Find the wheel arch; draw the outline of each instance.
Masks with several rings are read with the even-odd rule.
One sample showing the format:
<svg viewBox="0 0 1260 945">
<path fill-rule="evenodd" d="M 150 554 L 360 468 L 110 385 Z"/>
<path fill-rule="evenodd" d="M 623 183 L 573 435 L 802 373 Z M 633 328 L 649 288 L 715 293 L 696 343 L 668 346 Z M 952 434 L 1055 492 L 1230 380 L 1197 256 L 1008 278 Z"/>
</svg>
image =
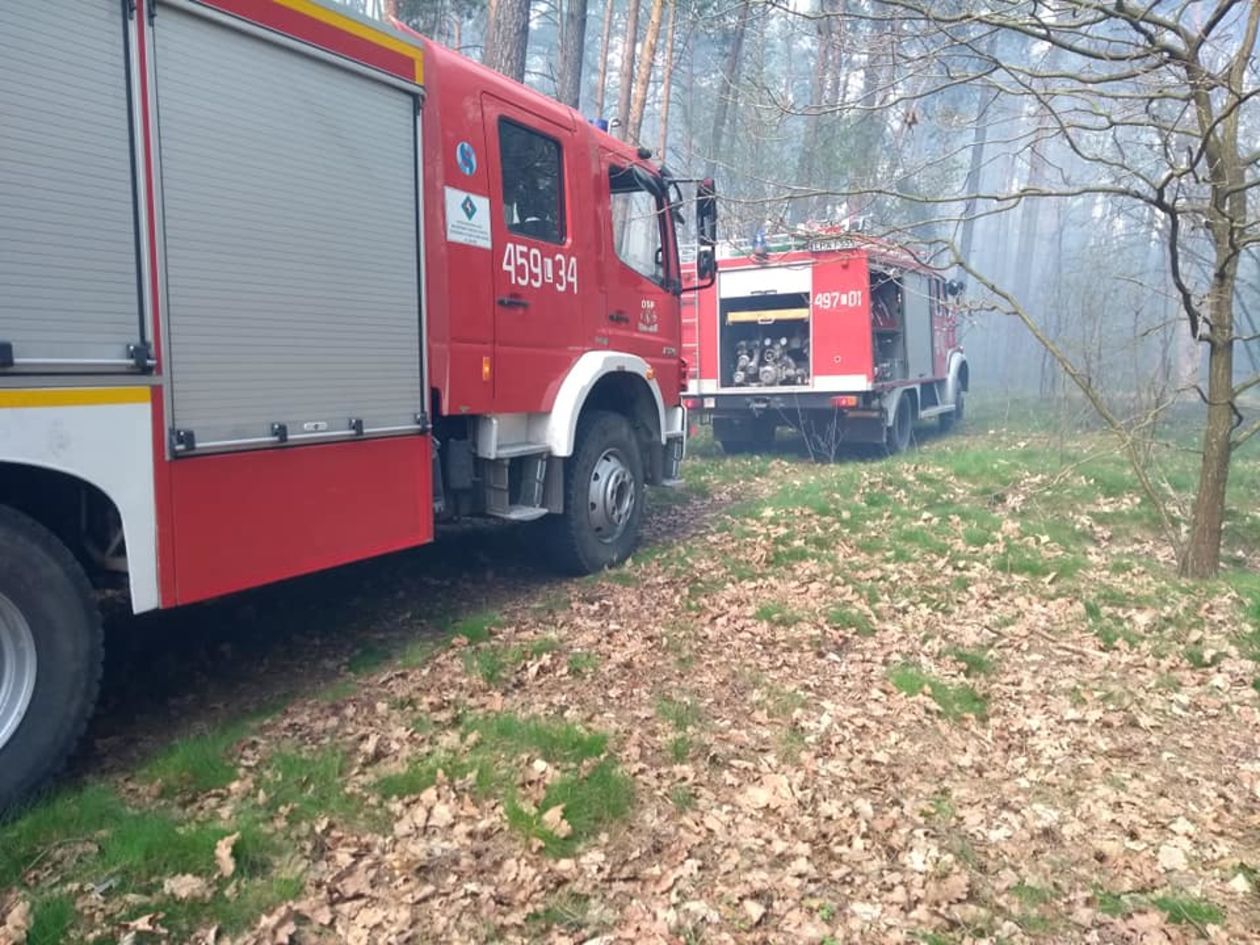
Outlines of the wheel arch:
<svg viewBox="0 0 1260 945">
<path fill-rule="evenodd" d="M 884 414 L 883 420 L 885 427 L 892 427 L 900 404 L 903 399 L 908 400 L 912 414 L 911 419 L 912 423 L 918 420 L 919 396 L 917 387 L 912 385 L 906 385 L 893 388 L 886 393 L 883 398 Z"/>
<path fill-rule="evenodd" d="M 70 467 L 48 462 L 0 461 L 0 503 L 22 513 L 52 532 L 90 572 L 100 564 L 89 550 L 86 525 L 87 515 L 103 513 L 116 515 L 122 529 L 128 560 L 127 574 L 134 609 L 138 612 L 156 607 L 156 583 L 145 580 L 150 569 L 144 566 L 146 548 L 152 548 L 151 515 L 140 512 L 135 501 L 118 496 L 116 487 Z M 136 558 L 142 563 L 139 568 L 134 566 Z"/>
<path fill-rule="evenodd" d="M 573 455 L 578 425 L 583 415 L 594 410 L 608 410 L 627 416 L 642 443 L 651 446 L 664 446 L 667 418 L 664 400 L 651 368 L 644 359 L 634 355 L 616 352 L 589 352 L 580 357 L 561 384 L 550 413 L 546 443 L 553 455 L 565 457 Z"/>
<path fill-rule="evenodd" d="M 947 380 L 947 402 L 953 404 L 958 391 L 969 392 L 969 365 L 965 356 L 958 351 L 951 356 L 949 372 Z"/>
</svg>

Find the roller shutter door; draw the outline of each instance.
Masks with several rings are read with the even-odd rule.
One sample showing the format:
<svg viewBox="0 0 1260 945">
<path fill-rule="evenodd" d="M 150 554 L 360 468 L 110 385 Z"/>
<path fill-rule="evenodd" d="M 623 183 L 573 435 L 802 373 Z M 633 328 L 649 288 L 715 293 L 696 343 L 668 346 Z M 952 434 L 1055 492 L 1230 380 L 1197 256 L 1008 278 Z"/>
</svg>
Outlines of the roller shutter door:
<svg viewBox="0 0 1260 945">
<path fill-rule="evenodd" d="M 357 417 L 368 433 L 413 428 L 422 407 L 416 201 L 416 104 L 412 95 L 361 74 L 178 8 L 161 7 L 154 27 L 174 428 L 193 431 L 198 447 L 266 443 L 274 424 L 285 424 L 290 438 L 339 434 Z"/>
<path fill-rule="evenodd" d="M 25 3 L 0 1 L 0 341 L 11 343 L 17 364 L 0 372 L 127 367 L 129 346 L 141 340 L 141 326 L 123 8 L 119 0 L 61 0 L 55 3 Z"/>
</svg>

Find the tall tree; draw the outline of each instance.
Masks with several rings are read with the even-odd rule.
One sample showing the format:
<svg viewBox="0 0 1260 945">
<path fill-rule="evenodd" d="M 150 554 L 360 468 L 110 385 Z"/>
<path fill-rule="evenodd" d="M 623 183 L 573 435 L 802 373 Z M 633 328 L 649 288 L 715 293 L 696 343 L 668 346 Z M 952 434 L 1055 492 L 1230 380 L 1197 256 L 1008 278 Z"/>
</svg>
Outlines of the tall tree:
<svg viewBox="0 0 1260 945">
<path fill-rule="evenodd" d="M 588 0 L 567 0 L 564 15 L 559 54 L 559 67 L 556 98 L 560 101 L 575 108 L 580 107 L 582 75 L 588 12 Z"/>
<path fill-rule="evenodd" d="M 634 143 L 639 142 L 648 93 L 655 64 L 655 52 L 661 29 L 663 16 L 664 0 L 652 0 L 652 5 L 641 53 L 638 58 L 638 63 L 628 117 L 625 138 Z"/>
<path fill-rule="evenodd" d="M 524 82 L 530 27 L 530 0 L 492 0 L 489 9 L 483 62 L 491 68 L 519 82 Z"/>
<path fill-rule="evenodd" d="M 617 135 L 624 140 L 628 140 L 628 127 L 634 72 L 635 57 L 638 35 L 638 21 L 640 9 L 640 0 L 628 0 L 626 25 L 619 74 L 617 119 L 618 123 Z"/>
<path fill-rule="evenodd" d="M 615 0 L 606 0 L 602 28 L 599 63 L 599 69 L 595 92 L 594 112 L 597 117 L 604 117 L 609 63 L 609 55 L 611 32 L 615 7 Z"/>
<path fill-rule="evenodd" d="M 732 102 L 737 96 L 737 87 L 744 40 L 751 9 L 751 0 L 742 0 L 735 31 L 731 36 L 724 60 L 721 75 L 721 86 L 715 110 L 709 144 L 709 153 L 705 168 L 705 177 L 716 176 L 719 158 L 722 154 L 728 116 Z"/>
<path fill-rule="evenodd" d="M 666 160 L 667 154 L 670 104 L 675 58 L 675 36 L 678 4 L 678 0 L 669 0 L 670 13 L 668 25 L 664 61 L 659 122 L 659 140 L 658 155 L 662 161 Z"/>
</svg>

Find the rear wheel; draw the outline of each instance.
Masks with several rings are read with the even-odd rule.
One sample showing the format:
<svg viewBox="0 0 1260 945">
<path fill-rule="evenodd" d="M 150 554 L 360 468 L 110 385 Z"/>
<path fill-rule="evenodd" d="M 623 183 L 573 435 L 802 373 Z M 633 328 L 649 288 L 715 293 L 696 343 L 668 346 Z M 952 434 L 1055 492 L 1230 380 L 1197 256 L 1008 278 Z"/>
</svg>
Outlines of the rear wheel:
<svg viewBox="0 0 1260 945">
<path fill-rule="evenodd" d="M 913 428 L 912 408 L 909 396 L 904 395 L 898 398 L 898 403 L 892 425 L 886 429 L 885 447 L 889 455 L 902 453 L 909 449 L 911 443 Z"/>
<path fill-rule="evenodd" d="M 566 572 L 578 574 L 592 573 L 624 561 L 634 550 L 638 542 L 644 502 L 644 471 L 641 450 L 628 421 L 621 414 L 599 411 L 583 417 L 578 429 L 577 447 L 565 468 L 565 511 L 551 522 L 551 544 L 558 566 Z"/>
<path fill-rule="evenodd" d="M 0 814 L 61 768 L 84 730 L 98 692 L 103 656 L 103 630 L 90 586 L 78 562 L 55 536 L 33 520 L 11 509 L 0 507 Z"/>
<path fill-rule="evenodd" d="M 954 410 L 940 415 L 939 419 L 940 427 L 942 433 L 947 433 L 961 423 L 964 417 L 964 392 L 960 387 L 956 392 L 954 404 Z"/>
</svg>

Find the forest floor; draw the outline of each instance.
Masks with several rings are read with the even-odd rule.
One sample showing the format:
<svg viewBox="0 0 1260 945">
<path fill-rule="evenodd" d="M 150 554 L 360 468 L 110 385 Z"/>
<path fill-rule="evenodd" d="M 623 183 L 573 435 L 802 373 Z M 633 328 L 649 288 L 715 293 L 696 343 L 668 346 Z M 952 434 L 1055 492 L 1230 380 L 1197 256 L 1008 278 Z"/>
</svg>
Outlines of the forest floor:
<svg viewBox="0 0 1260 945">
<path fill-rule="evenodd" d="M 194 678 L 125 656 L 70 783 L 0 831 L 0 942 L 634 942 L 1260 942 L 1260 456 L 1239 456 L 1233 473 L 1227 574 L 1217 582 L 1183 582 L 1126 465 L 1104 437 L 1037 432 L 991 413 L 898 459 L 814 464 L 787 444 L 771 456 L 727 458 L 699 439 L 680 492 L 653 492 L 646 547 L 622 570 L 564 582 L 507 561 L 529 549 L 529 531 L 477 529 L 440 551 L 408 553 L 148 624 L 121 622 L 141 644 L 201 661 Z M 1170 452 L 1172 491 L 1190 487 L 1194 457 Z"/>
</svg>

